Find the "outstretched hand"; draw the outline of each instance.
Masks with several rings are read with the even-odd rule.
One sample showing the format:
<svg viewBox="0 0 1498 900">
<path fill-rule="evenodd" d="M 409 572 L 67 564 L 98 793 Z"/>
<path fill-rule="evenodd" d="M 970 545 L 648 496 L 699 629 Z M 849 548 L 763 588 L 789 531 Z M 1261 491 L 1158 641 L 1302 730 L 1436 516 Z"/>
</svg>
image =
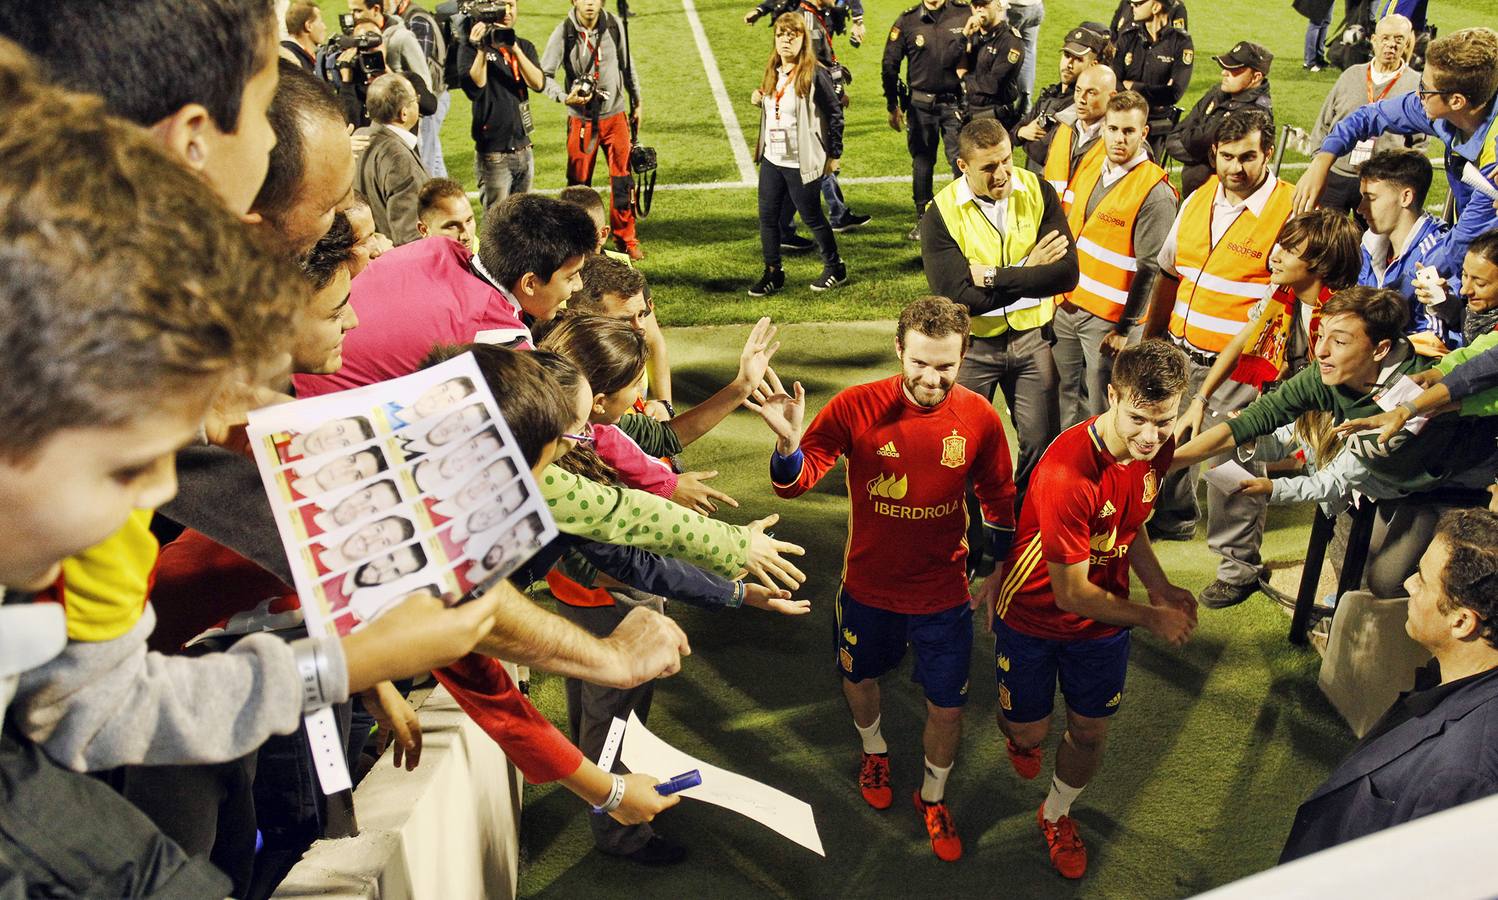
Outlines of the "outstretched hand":
<svg viewBox="0 0 1498 900">
<path fill-rule="evenodd" d="M 737 509 L 739 505 L 734 498 L 707 485 L 703 482 L 718 475 L 718 471 L 685 472 L 678 477 L 676 490 L 670 498 L 673 502 L 703 515 L 710 515 L 716 512 L 720 502 Z"/>
<path fill-rule="evenodd" d="M 747 570 L 763 586 L 774 590 L 776 582 L 791 590 L 799 588 L 806 580 L 805 574 L 784 556 L 791 555 L 802 556 L 806 551 L 798 545 L 776 539 L 766 530 L 777 522 L 780 516 L 773 514 L 749 524 L 750 537 Z"/>
<path fill-rule="evenodd" d="M 798 381 L 793 385 L 794 395 L 788 393 L 773 369 L 766 368 L 763 383 L 743 405 L 760 415 L 777 439 L 777 449 L 783 456 L 793 453 L 799 446 L 804 427 L 805 409 L 805 390 Z"/>
<path fill-rule="evenodd" d="M 777 588 L 770 588 L 751 582 L 745 582 L 744 605 L 775 612 L 783 615 L 798 616 L 811 612 L 811 605 L 809 600 L 794 600 L 790 591 Z"/>
<path fill-rule="evenodd" d="M 1380 445 L 1386 444 L 1393 436 L 1403 430 L 1411 415 L 1405 407 L 1397 405 L 1394 409 L 1370 416 L 1345 421 L 1334 428 L 1334 433 L 1339 436 L 1345 438 L 1356 432 L 1372 429 L 1379 429 L 1378 441 Z"/>
<path fill-rule="evenodd" d="M 769 317 L 762 317 L 753 327 L 741 351 L 737 380 L 751 391 L 757 388 L 763 383 L 771 360 L 780 347 L 780 342 L 775 340 L 778 330 Z"/>
</svg>

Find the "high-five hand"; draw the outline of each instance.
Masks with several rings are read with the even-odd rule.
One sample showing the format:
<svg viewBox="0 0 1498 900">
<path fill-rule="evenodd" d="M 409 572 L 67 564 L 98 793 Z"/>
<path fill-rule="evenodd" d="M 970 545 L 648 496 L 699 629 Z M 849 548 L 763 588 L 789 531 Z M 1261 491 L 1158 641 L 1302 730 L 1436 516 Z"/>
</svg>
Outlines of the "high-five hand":
<svg viewBox="0 0 1498 900">
<path fill-rule="evenodd" d="M 794 453 L 799 446 L 804 429 L 805 409 L 805 390 L 799 382 L 794 383 L 794 395 L 788 394 L 774 370 L 767 367 L 764 378 L 764 384 L 751 398 L 744 401 L 745 407 L 760 415 L 777 439 L 777 450 L 783 457 Z"/>
</svg>

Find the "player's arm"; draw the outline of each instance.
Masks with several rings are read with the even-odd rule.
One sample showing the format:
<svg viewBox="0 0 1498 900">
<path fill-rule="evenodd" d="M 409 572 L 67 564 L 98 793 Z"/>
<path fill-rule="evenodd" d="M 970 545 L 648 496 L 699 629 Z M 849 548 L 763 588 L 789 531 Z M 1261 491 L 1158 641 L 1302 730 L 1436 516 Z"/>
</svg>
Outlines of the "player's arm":
<svg viewBox="0 0 1498 900">
<path fill-rule="evenodd" d="M 1050 561 L 1046 563 L 1056 605 L 1064 611 L 1105 623 L 1125 627 L 1143 627 L 1172 644 L 1181 645 L 1188 639 L 1194 627 L 1193 618 L 1178 608 L 1167 605 L 1146 605 L 1132 603 L 1128 598 L 1115 595 L 1088 580 L 1089 560 L 1074 563 L 1061 563 Z"/>
<path fill-rule="evenodd" d="M 1146 529 L 1140 529 L 1129 551 L 1130 567 L 1145 588 L 1152 606 L 1172 606 L 1187 614 L 1194 627 L 1197 617 L 1197 600 L 1192 593 L 1171 583 L 1154 551 Z"/>
<path fill-rule="evenodd" d="M 974 489 L 981 506 L 984 528 L 985 550 L 996 563 L 996 572 L 1000 569 L 1013 541 L 1015 526 L 1015 502 L 1017 490 L 1014 480 L 1011 459 L 1002 423 L 994 412 L 990 438 L 981 450 L 972 473 Z"/>
<path fill-rule="evenodd" d="M 771 369 L 766 372 L 764 383 L 755 393 L 754 398 L 745 402 L 745 406 L 759 414 L 776 437 L 776 446 L 770 461 L 771 486 L 779 496 L 788 498 L 797 496 L 812 488 L 832 467 L 849 445 L 847 428 L 843 418 L 844 405 L 837 396 L 817 415 L 809 429 L 803 429 L 805 409 L 805 392 L 799 381 L 793 385 L 793 393 L 786 390 L 775 372 Z"/>
</svg>

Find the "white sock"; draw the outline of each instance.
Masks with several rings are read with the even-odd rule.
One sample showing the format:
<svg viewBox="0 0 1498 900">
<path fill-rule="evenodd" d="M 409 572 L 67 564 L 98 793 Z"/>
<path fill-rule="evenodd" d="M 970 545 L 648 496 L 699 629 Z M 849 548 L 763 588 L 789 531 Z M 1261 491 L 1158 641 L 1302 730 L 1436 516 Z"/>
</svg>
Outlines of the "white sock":
<svg viewBox="0 0 1498 900">
<path fill-rule="evenodd" d="M 924 775 L 920 793 L 922 801 L 928 803 L 937 803 L 943 799 L 946 780 L 951 771 L 953 766 L 938 767 L 927 758 L 924 762 Z"/>
<path fill-rule="evenodd" d="M 1060 781 L 1058 777 L 1053 776 L 1052 785 L 1044 803 L 1043 814 L 1046 821 L 1054 823 L 1061 817 L 1068 815 L 1072 804 L 1084 788 L 1072 787 Z"/>
<path fill-rule="evenodd" d="M 863 752 L 871 754 L 882 754 L 888 752 L 887 744 L 882 736 L 880 725 L 882 716 L 875 718 L 873 723 L 866 727 L 858 725 L 855 719 L 854 723 L 862 742 Z"/>
</svg>

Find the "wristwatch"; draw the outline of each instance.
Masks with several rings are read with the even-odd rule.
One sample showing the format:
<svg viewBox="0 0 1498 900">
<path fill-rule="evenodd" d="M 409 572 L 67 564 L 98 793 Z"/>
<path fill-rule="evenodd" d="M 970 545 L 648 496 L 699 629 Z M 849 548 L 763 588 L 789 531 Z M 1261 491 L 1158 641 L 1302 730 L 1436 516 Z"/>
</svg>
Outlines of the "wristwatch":
<svg viewBox="0 0 1498 900">
<path fill-rule="evenodd" d="M 993 288 L 997 273 L 997 268 L 990 266 L 985 272 L 983 280 L 983 288 Z"/>
</svg>

